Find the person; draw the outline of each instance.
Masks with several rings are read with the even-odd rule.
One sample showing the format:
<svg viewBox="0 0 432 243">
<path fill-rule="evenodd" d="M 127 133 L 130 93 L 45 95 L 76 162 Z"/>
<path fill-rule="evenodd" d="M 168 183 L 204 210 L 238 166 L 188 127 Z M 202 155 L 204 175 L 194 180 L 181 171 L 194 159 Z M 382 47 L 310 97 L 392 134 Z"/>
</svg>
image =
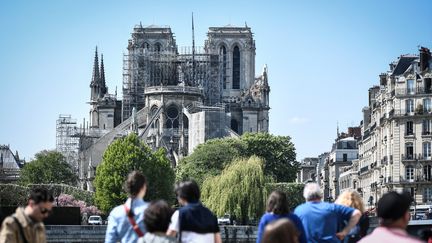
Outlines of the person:
<svg viewBox="0 0 432 243">
<path fill-rule="evenodd" d="M 296 225 L 292 221 L 287 218 L 280 218 L 280 219 L 273 221 L 266 226 L 264 232 L 263 237 L 261 242 L 264 243 L 299 243 L 299 236 L 300 234 L 298 230 Z"/>
<path fill-rule="evenodd" d="M 377 207 L 377 215 L 380 220 L 380 226 L 376 228 L 371 234 L 364 237 L 359 242 L 363 243 L 380 242 L 397 242 L 412 243 L 421 242 L 421 241 L 408 235 L 406 228 L 410 219 L 410 206 L 412 202 L 412 196 L 407 192 L 400 193 L 392 191 L 383 195 L 378 202 Z"/>
<path fill-rule="evenodd" d="M 270 223 L 276 220 L 283 218 L 287 218 L 291 220 L 290 222 L 294 223 L 298 232 L 299 239 L 298 239 L 300 243 L 306 243 L 306 238 L 303 225 L 300 219 L 296 215 L 289 212 L 288 203 L 287 198 L 285 193 L 278 191 L 273 191 L 270 195 L 267 201 L 266 213 L 261 217 L 258 227 L 257 239 L 256 242 L 260 243 L 264 232 L 265 227 Z"/>
<path fill-rule="evenodd" d="M 340 194 L 335 202 L 337 204 L 346 206 L 354 208 L 359 210 L 362 214 L 362 215 L 358 223 L 348 234 L 343 241 L 345 243 L 349 243 L 358 242 L 361 238 L 365 236 L 369 227 L 369 218 L 367 213 L 365 213 L 365 209 L 362 198 L 357 191 L 351 189 L 347 190 Z M 348 222 L 344 222 L 343 226 L 344 225 Z"/>
<path fill-rule="evenodd" d="M 357 209 L 335 204 L 324 202 L 322 202 L 322 194 L 319 185 L 315 183 L 309 183 L 305 185 L 303 195 L 306 200 L 306 202 L 296 207 L 294 212 L 301 220 L 305 230 L 307 241 L 311 243 L 324 242 L 340 242 L 358 222 L 361 216 L 361 212 Z M 343 221 L 348 221 L 347 225 L 342 230 L 338 232 L 338 226 L 342 224 Z"/>
<path fill-rule="evenodd" d="M 24 243 L 28 242 L 37 243 L 43 243 L 47 242 L 46 237 L 46 233 L 43 220 L 48 217 L 52 210 L 54 198 L 50 192 L 43 188 L 36 188 L 31 190 L 26 206 L 17 208 L 14 214 L 8 217 L 3 221 L 0 234 L 0 243 Z"/>
<path fill-rule="evenodd" d="M 146 177 L 140 172 L 136 171 L 132 171 L 128 176 L 125 185 L 125 189 L 129 196 L 125 204 L 117 206 L 111 211 L 109 216 L 105 239 L 105 243 L 115 243 L 119 241 L 123 243 L 130 242 L 137 242 L 138 238 L 144 236 L 146 231 L 143 223 L 144 212 L 148 205 L 143 199 L 147 189 Z"/>
<path fill-rule="evenodd" d="M 177 236 L 180 242 L 191 243 L 197 243 L 201 242 L 212 243 L 210 242 L 218 243 L 222 243 L 216 216 L 207 208 L 200 203 L 200 191 L 196 181 L 189 180 L 177 184 L 175 190 L 179 203 L 182 207 L 178 210 L 176 210 L 171 218 L 171 223 L 168 228 L 167 235 L 172 236 Z"/>
<path fill-rule="evenodd" d="M 138 243 L 176 243 L 177 241 L 175 237 L 167 236 L 166 232 L 168 228 L 173 211 L 169 206 L 166 201 L 162 200 L 158 200 L 151 203 L 145 211 L 144 216 L 144 222 L 147 232 L 144 236 L 138 240 Z"/>
</svg>

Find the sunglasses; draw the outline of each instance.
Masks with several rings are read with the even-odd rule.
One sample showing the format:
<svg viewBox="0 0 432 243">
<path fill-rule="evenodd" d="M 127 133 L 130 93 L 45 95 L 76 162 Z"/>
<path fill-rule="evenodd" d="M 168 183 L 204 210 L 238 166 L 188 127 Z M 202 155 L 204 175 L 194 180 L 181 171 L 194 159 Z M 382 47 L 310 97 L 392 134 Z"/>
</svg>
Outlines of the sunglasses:
<svg viewBox="0 0 432 243">
<path fill-rule="evenodd" d="M 42 208 L 41 206 L 40 211 L 42 214 L 46 214 L 50 215 L 52 212 L 53 211 L 46 208 Z"/>
</svg>

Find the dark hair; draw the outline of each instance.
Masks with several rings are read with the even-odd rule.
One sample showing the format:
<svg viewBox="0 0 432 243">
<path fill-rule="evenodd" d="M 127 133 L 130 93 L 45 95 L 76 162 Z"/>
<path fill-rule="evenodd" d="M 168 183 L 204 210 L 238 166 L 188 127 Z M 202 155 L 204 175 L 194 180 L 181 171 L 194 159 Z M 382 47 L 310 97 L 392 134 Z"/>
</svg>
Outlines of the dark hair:
<svg viewBox="0 0 432 243">
<path fill-rule="evenodd" d="M 408 192 L 399 193 L 392 191 L 383 195 L 378 202 L 377 207 L 377 213 L 378 217 L 382 219 L 382 224 L 387 225 L 391 224 L 395 221 L 403 217 L 408 211 L 412 201 L 413 200 L 411 196 Z"/>
<path fill-rule="evenodd" d="M 298 243 L 299 241 L 299 234 L 300 234 L 296 227 L 292 221 L 286 218 L 282 218 L 280 219 L 272 222 L 266 226 L 264 232 L 263 237 L 261 242 L 264 243 Z"/>
<path fill-rule="evenodd" d="M 176 185 L 175 192 L 177 196 L 185 200 L 189 203 L 191 203 L 199 201 L 200 197 L 200 191 L 199 187 L 196 182 L 192 180 L 187 180 L 189 181 L 183 181 Z"/>
<path fill-rule="evenodd" d="M 168 205 L 166 201 L 162 200 L 157 200 L 159 201 L 153 201 L 145 211 L 144 214 L 144 223 L 148 232 L 166 232 L 168 228 L 173 212 L 172 208 Z"/>
<path fill-rule="evenodd" d="M 51 193 L 51 192 L 44 188 L 36 188 L 32 189 L 29 196 L 29 200 L 31 200 L 35 202 L 37 204 L 41 202 L 53 202 L 54 200 L 53 196 Z"/>
<path fill-rule="evenodd" d="M 266 211 L 268 212 L 272 212 L 275 214 L 280 214 L 278 215 L 289 213 L 289 211 L 287 199 L 286 194 L 280 191 L 273 191 L 270 195 L 267 201 L 267 206 Z"/>
<path fill-rule="evenodd" d="M 132 171 L 128 176 L 125 187 L 126 192 L 133 198 L 137 196 L 137 195 L 140 191 L 145 184 L 146 186 L 146 179 L 144 175 L 141 172 L 137 171 Z"/>
</svg>

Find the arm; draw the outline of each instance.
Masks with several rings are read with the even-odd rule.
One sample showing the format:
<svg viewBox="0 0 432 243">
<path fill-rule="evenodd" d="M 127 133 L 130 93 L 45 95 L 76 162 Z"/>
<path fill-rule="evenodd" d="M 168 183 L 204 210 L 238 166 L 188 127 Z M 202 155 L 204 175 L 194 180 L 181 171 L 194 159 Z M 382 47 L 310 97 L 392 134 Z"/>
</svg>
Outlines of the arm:
<svg viewBox="0 0 432 243">
<path fill-rule="evenodd" d="M 214 242 L 217 243 L 222 243 L 221 236 L 219 232 L 217 233 L 215 233 L 214 238 Z"/>
<path fill-rule="evenodd" d="M 17 234 L 17 227 L 15 224 L 15 223 L 12 218 L 9 217 L 5 219 L 2 225 L 0 235 L 0 243 L 14 243 L 18 242 L 16 232 Z"/>
<path fill-rule="evenodd" d="M 166 235 L 174 237 L 176 237 L 177 233 L 179 230 L 179 212 L 178 210 L 174 212 L 174 213 L 171 217 L 171 222 L 168 229 L 166 233 Z"/>
<path fill-rule="evenodd" d="M 267 223 L 264 217 L 264 215 L 263 215 L 260 220 L 258 227 L 257 238 L 256 243 L 260 243 L 261 241 L 261 239 L 263 235 L 264 229 Z"/>
<path fill-rule="evenodd" d="M 119 238 L 117 234 L 117 221 L 116 223 L 114 216 L 111 214 L 113 213 L 112 211 L 110 215 L 109 215 L 107 228 L 105 238 L 105 243 L 116 243 L 119 239 Z"/>
<path fill-rule="evenodd" d="M 361 213 L 359 210 L 355 209 L 351 216 L 349 221 L 348 223 L 343 230 L 337 233 L 336 236 L 342 241 L 349 232 L 358 222 L 362 214 Z"/>
</svg>

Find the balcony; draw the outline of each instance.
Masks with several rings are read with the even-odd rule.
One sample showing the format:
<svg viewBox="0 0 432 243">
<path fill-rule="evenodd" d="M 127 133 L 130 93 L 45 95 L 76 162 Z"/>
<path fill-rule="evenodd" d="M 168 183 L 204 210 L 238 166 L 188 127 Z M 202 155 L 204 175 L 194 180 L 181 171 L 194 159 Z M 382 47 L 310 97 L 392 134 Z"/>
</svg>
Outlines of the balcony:
<svg viewBox="0 0 432 243">
<path fill-rule="evenodd" d="M 417 155 L 415 154 L 401 154 L 401 160 L 404 161 L 413 161 L 417 159 Z"/>
<path fill-rule="evenodd" d="M 430 155 L 418 154 L 418 155 L 417 159 L 419 160 L 428 161 L 432 160 L 432 156 Z"/>
<path fill-rule="evenodd" d="M 360 169 L 359 173 L 362 174 L 368 171 L 369 170 L 369 166 L 365 166 L 361 168 Z"/>
<path fill-rule="evenodd" d="M 408 96 L 419 95 L 428 94 L 432 94 L 431 86 L 426 88 L 424 87 L 419 86 L 421 87 L 416 87 L 415 89 L 401 88 L 396 89 L 395 92 L 395 96 L 398 97 Z"/>
</svg>

